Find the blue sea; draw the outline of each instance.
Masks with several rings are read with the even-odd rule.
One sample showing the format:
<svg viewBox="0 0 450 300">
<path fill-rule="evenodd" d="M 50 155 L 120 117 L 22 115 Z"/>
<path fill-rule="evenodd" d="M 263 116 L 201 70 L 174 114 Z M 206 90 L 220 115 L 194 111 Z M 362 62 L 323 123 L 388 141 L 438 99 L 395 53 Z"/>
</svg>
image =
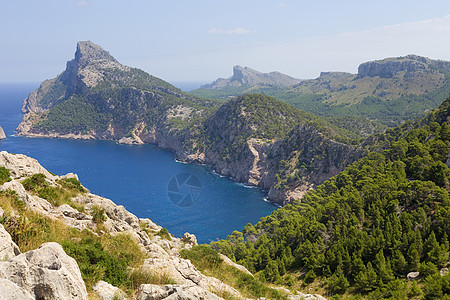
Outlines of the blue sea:
<svg viewBox="0 0 450 300">
<path fill-rule="evenodd" d="M 225 238 L 235 230 L 241 231 L 247 223 L 256 223 L 260 218 L 269 214 L 277 207 L 273 204 L 265 201 L 266 193 L 261 190 L 238 183 L 228 178 L 219 177 L 207 166 L 179 163 L 172 153 L 159 149 L 153 145 L 130 146 L 117 144 L 111 141 L 88 141 L 21 137 L 15 136 L 15 131 L 22 118 L 21 107 L 22 101 L 39 84 L 0 84 L 0 124 L 4 129 L 8 139 L 0 141 L 0 151 L 24 154 L 37 159 L 48 170 L 58 175 L 62 175 L 71 172 L 78 174 L 81 183 L 93 193 L 106 197 L 121 205 L 139 217 L 143 218 L 148 217 L 158 224 L 166 228 L 174 235 L 180 237 L 186 232 L 194 233 L 201 244 Z"/>
</svg>

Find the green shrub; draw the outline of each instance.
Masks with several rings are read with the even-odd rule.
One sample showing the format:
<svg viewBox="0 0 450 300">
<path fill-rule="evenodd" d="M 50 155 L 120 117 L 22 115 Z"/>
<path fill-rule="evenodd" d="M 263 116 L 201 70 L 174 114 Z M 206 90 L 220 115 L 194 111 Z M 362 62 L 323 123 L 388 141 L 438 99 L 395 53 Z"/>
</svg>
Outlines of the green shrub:
<svg viewBox="0 0 450 300">
<path fill-rule="evenodd" d="M 77 191 L 81 193 L 85 193 L 86 191 L 86 189 L 81 185 L 80 181 L 75 178 L 66 178 L 58 180 L 58 184 L 59 183 L 65 188 Z"/>
<path fill-rule="evenodd" d="M 98 206 L 94 205 L 92 208 L 92 213 L 93 221 L 97 224 L 102 224 L 107 218 L 104 209 Z"/>
<path fill-rule="evenodd" d="M 22 184 L 27 191 L 33 192 L 37 192 L 40 188 L 48 186 L 45 175 L 41 173 L 36 173 L 38 174 L 34 174 L 31 176 L 22 181 Z"/>
<path fill-rule="evenodd" d="M 0 167 L 0 185 L 5 184 L 3 183 L 11 181 L 10 173 L 9 170 L 4 167 Z"/>
<path fill-rule="evenodd" d="M 86 238 L 77 243 L 73 241 L 67 241 L 62 244 L 65 252 L 76 260 L 80 268 L 84 280 L 88 289 L 91 289 L 94 284 L 99 280 L 103 280 L 115 286 L 125 286 L 129 285 L 129 280 L 127 270 L 127 261 L 114 257 L 106 251 L 104 249 L 100 242 L 95 241 L 90 238 Z"/>
<path fill-rule="evenodd" d="M 160 236 L 164 239 L 171 240 L 171 237 L 167 229 L 166 228 L 162 228 L 158 233 L 155 234 L 159 236 Z"/>
</svg>

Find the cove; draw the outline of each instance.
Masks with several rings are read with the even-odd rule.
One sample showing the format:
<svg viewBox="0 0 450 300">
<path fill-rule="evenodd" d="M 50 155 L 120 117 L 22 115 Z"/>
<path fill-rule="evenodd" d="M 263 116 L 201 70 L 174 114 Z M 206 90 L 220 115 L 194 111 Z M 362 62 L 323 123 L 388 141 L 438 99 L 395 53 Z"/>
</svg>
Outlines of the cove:
<svg viewBox="0 0 450 300">
<path fill-rule="evenodd" d="M 260 218 L 269 214 L 277 207 L 271 203 L 264 201 L 266 193 L 256 188 L 249 187 L 229 179 L 216 176 L 211 167 L 177 162 L 172 153 L 159 149 L 153 145 L 120 145 L 110 141 L 92 141 L 18 137 L 13 134 L 22 117 L 21 108 L 22 100 L 38 85 L 34 84 L 0 84 L 0 124 L 4 129 L 8 139 L 0 141 L 0 151 L 25 154 L 36 159 L 51 172 L 60 175 L 72 172 L 78 174 L 80 180 L 91 192 L 110 199 L 139 217 L 152 219 L 157 224 L 166 228 L 176 236 L 182 236 L 186 231 L 195 234 L 200 244 L 224 238 L 234 230 L 241 230 L 248 223 L 256 223 Z"/>
</svg>

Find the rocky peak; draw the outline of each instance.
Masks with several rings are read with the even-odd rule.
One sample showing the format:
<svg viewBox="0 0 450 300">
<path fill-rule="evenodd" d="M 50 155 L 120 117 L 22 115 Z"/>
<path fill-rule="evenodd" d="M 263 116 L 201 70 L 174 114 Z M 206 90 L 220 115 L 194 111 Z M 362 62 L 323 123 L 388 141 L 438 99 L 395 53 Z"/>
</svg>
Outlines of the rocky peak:
<svg viewBox="0 0 450 300">
<path fill-rule="evenodd" d="M 85 66 L 91 62 L 100 60 L 104 61 L 108 61 L 117 63 L 117 60 L 112 56 L 105 50 L 100 46 L 90 41 L 81 41 L 77 43 L 77 49 L 75 55 L 75 61 L 81 66 Z"/>
<path fill-rule="evenodd" d="M 428 58 L 415 55 L 408 55 L 403 57 L 388 58 L 381 60 L 372 61 L 361 64 L 358 68 L 358 73 L 357 78 L 361 78 L 366 76 L 371 77 L 378 76 L 382 78 L 392 78 L 397 73 L 403 71 L 410 73 L 414 72 L 431 71 L 436 68 L 447 70 L 450 70 L 450 62 L 439 60 L 432 60 Z"/>
</svg>

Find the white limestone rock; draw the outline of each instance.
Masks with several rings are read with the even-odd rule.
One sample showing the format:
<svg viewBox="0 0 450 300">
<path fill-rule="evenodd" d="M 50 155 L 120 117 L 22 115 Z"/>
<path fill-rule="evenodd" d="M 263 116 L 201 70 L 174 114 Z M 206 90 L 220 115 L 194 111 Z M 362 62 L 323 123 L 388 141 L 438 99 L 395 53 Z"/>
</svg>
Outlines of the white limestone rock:
<svg viewBox="0 0 450 300">
<path fill-rule="evenodd" d="M 11 300 L 33 300 L 35 299 L 29 292 L 22 288 L 17 285 L 11 281 L 6 279 L 0 278 L 0 299 Z"/>
<path fill-rule="evenodd" d="M 12 178 L 16 179 L 25 177 L 30 176 L 37 173 L 41 173 L 45 175 L 48 179 L 53 180 L 57 179 L 57 177 L 49 172 L 43 167 L 34 159 L 21 154 L 12 154 L 5 151 L 0 151 L 0 166 L 6 167 L 10 172 Z"/>
<path fill-rule="evenodd" d="M 104 281 L 100 280 L 94 285 L 93 289 L 99 297 L 103 300 L 110 300 L 114 299 L 114 297 L 121 299 L 126 299 L 126 296 L 124 292 L 120 289 Z"/>
<path fill-rule="evenodd" d="M 181 299 L 186 300 L 214 300 L 223 299 L 212 293 L 195 285 L 190 284 L 184 285 L 165 285 L 161 286 L 150 284 L 144 284 L 139 287 L 137 295 L 137 300 L 158 300 L 162 299 L 173 300 Z"/>
<path fill-rule="evenodd" d="M 65 253 L 61 245 L 54 243 L 44 243 L 38 249 L 29 251 L 19 255 L 7 261 L 0 262 L 0 278 L 7 279 L 25 290 L 37 299 L 78 299 L 87 300 L 88 297 L 85 285 L 81 276 L 81 273 L 76 261 Z"/>
<path fill-rule="evenodd" d="M 0 223 L 0 260 L 7 260 L 20 254 L 20 251 L 18 246 L 13 242 L 11 237 L 10 235 Z"/>
</svg>

